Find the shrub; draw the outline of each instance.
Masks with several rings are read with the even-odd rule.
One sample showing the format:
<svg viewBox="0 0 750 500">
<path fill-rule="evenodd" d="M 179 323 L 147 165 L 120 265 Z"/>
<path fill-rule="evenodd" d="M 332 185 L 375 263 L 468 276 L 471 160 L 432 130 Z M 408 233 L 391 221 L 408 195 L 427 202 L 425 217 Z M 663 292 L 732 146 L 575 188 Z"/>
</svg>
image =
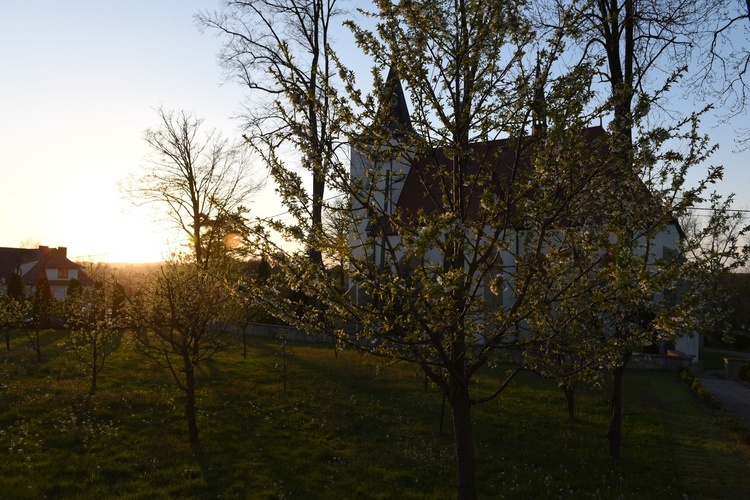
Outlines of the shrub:
<svg viewBox="0 0 750 500">
<path fill-rule="evenodd" d="M 750 379 L 750 363 L 745 363 L 740 367 L 739 372 L 739 378 L 744 381 L 749 381 Z"/>
<path fill-rule="evenodd" d="M 699 379 L 693 379 L 691 386 L 692 390 L 697 393 L 698 393 L 700 389 L 704 389 L 704 387 L 702 383 L 701 383 Z"/>
</svg>

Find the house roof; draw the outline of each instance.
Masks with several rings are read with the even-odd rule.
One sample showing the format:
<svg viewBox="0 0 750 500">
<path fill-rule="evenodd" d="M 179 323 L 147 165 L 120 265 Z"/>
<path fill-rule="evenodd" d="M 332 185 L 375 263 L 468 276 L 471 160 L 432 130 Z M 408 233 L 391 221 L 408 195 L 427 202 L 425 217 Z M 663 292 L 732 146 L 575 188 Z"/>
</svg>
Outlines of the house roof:
<svg viewBox="0 0 750 500">
<path fill-rule="evenodd" d="M 451 161 L 442 149 L 436 149 L 430 154 L 416 160 L 410 169 L 396 206 L 405 212 L 416 213 L 419 209 L 429 214 L 438 208 L 443 192 L 441 174 L 451 167 Z M 528 169 L 528 161 L 522 156 L 518 158 L 516 145 L 507 139 L 499 139 L 494 141 L 474 143 L 470 145 L 470 158 L 465 173 L 466 177 L 474 177 L 483 172 L 487 173 L 487 179 L 496 195 L 503 197 L 503 181 L 512 177 L 514 171 Z M 596 143 L 607 134 L 600 125 L 583 130 L 587 146 L 593 151 L 602 146 Z M 489 186 L 476 186 L 469 195 L 468 210 L 470 214 L 476 214 L 481 203 L 480 196 Z"/>
<path fill-rule="evenodd" d="M 36 249 L 31 249 L 0 247 L 0 279 L 4 279 L 6 284 L 13 273 L 18 271 L 19 267 L 24 264 L 34 264 L 22 277 L 23 283 L 28 286 L 35 286 L 43 269 L 58 269 L 62 268 L 73 269 L 78 269 L 78 281 L 84 286 L 93 286 L 94 280 L 84 273 L 81 266 L 67 259 L 67 247 L 51 248 L 44 245 Z M 70 283 L 67 280 L 56 284 L 60 285 Z"/>
<path fill-rule="evenodd" d="M 502 200 L 507 202 L 509 209 L 513 210 L 513 203 L 507 190 L 514 179 L 521 173 L 529 168 L 529 159 L 517 154 L 518 149 L 515 142 L 507 139 L 500 139 L 492 141 L 471 143 L 464 175 L 468 180 L 465 187 L 466 213 L 472 219 L 479 213 L 483 195 L 489 191 Z M 398 198 L 395 202 L 395 213 L 407 220 L 419 213 L 429 214 L 447 212 L 449 207 L 444 206 L 446 191 L 445 182 L 452 182 L 446 176 L 452 169 L 452 160 L 443 149 L 437 148 L 430 152 L 414 159 L 410 166 Z M 583 130 L 582 134 L 588 150 L 593 151 L 606 147 L 601 140 L 606 137 L 606 131 L 600 126 L 594 126 Z M 387 216 L 382 216 L 377 223 L 370 226 L 369 236 L 380 235 L 382 231 L 391 236 L 398 232 Z M 519 196 L 530 198 L 534 196 L 535 187 L 531 186 Z M 515 225 L 522 225 L 523 221 L 515 221 Z"/>
<path fill-rule="evenodd" d="M 12 275 L 20 265 L 37 260 L 38 249 L 0 247 L 0 279 L 4 280 L 7 283 Z"/>
<path fill-rule="evenodd" d="M 519 201 L 523 199 L 534 199 L 542 187 L 528 184 L 520 192 L 510 193 L 510 186 L 517 177 L 530 169 L 530 159 L 516 140 L 499 139 L 491 141 L 472 143 L 466 155 L 468 159 L 462 172 L 466 179 L 463 208 L 469 218 L 476 218 L 481 211 L 482 198 L 488 191 L 505 203 L 509 214 L 513 215 Z M 435 148 L 416 157 L 411 163 L 398 198 L 395 202 L 395 215 L 402 218 L 402 223 L 412 224 L 417 213 L 429 214 L 449 211 L 446 184 L 452 182 L 450 175 L 454 160 L 441 148 Z M 571 148 L 572 160 L 579 170 L 569 169 L 560 174 L 554 172 L 556 165 L 549 164 L 551 175 L 562 175 L 568 177 L 572 187 L 576 185 L 578 176 L 598 175 L 610 182 L 624 175 L 611 165 L 603 163 L 609 156 L 607 142 L 608 134 L 601 125 L 581 129 L 578 136 L 582 139 L 584 149 Z M 390 127 L 395 137 L 399 130 L 413 131 L 401 83 L 392 68 L 388 75 L 387 80 L 393 93 L 390 103 L 391 120 Z M 390 215 L 383 215 L 368 226 L 369 236 L 376 236 L 383 233 L 394 236 L 397 232 Z M 636 187 L 623 183 L 623 197 L 627 197 L 629 189 L 647 189 L 641 182 Z M 536 140 L 536 133 L 524 139 L 527 145 L 533 145 Z M 520 228 L 525 226 L 524 220 L 513 220 L 513 225 Z M 673 220 L 678 231 L 683 234 L 678 222 Z M 597 218 L 601 215 L 593 213 L 584 216 Z"/>
</svg>

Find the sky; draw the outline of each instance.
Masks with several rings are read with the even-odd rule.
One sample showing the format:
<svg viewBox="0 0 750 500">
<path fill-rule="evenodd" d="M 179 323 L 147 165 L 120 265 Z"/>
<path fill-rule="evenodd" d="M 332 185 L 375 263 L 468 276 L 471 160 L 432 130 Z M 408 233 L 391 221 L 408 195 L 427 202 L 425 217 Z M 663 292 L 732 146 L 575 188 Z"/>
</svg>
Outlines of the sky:
<svg viewBox="0 0 750 500">
<path fill-rule="evenodd" d="M 203 118 L 207 127 L 219 129 L 228 137 L 238 137 L 239 122 L 231 118 L 241 109 L 243 89 L 233 82 L 226 83 L 216 58 L 222 42 L 210 33 L 201 34 L 193 19 L 196 12 L 218 8 L 218 2 L 209 0 L 45 0 L 0 0 L 0 246 L 13 247 L 37 243 L 54 247 L 66 246 L 69 258 L 102 262 L 158 262 L 173 248 L 184 242 L 163 223 L 155 222 L 158 217 L 151 208 L 135 208 L 117 187 L 120 181 L 143 165 L 149 150 L 143 138 L 146 128 L 159 125 L 155 108 L 185 110 Z M 280 209 L 270 189 L 251 208 Z"/>
<path fill-rule="evenodd" d="M 194 21 L 194 13 L 219 8 L 219 0 L 0 0 L 0 247 L 42 245 L 67 247 L 72 260 L 102 262 L 158 262 L 185 242 L 149 208 L 135 208 L 119 189 L 117 184 L 143 165 L 149 150 L 143 138 L 145 129 L 159 125 L 155 108 L 188 111 L 205 120 L 206 127 L 219 129 L 227 137 L 238 137 L 240 124 L 233 116 L 240 111 L 245 92 L 236 82 L 226 82 L 217 60 L 222 41 L 211 33 L 201 33 Z M 704 129 L 721 147 L 713 161 L 726 167 L 725 181 L 718 191 L 738 193 L 734 208 L 750 209 L 750 152 L 734 154 L 733 126 L 714 127 L 710 120 Z M 270 185 L 250 203 L 251 215 L 268 216 L 284 212 Z"/>
</svg>

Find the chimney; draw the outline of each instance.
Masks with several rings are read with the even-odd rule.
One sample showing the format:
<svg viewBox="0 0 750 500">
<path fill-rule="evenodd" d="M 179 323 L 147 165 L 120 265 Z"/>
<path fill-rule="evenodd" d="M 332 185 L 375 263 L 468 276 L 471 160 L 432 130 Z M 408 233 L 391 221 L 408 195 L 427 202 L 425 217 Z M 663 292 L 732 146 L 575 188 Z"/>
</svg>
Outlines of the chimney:
<svg viewBox="0 0 750 500">
<path fill-rule="evenodd" d="M 67 247 L 58 247 L 58 251 L 62 256 L 63 258 L 67 258 Z"/>
<path fill-rule="evenodd" d="M 50 248 L 47 246 L 40 245 L 38 248 L 38 258 L 42 259 L 41 258 L 46 256 L 50 254 Z"/>
</svg>

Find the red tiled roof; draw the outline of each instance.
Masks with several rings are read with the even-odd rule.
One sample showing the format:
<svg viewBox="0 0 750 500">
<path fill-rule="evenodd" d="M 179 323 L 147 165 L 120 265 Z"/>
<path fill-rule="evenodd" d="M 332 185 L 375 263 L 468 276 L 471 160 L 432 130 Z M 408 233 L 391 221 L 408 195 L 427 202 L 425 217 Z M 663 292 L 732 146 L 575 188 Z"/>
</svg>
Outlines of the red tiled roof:
<svg viewBox="0 0 750 500">
<path fill-rule="evenodd" d="M 519 159 L 514 143 L 506 139 L 471 144 L 471 160 L 466 168 L 465 177 L 477 183 L 472 186 L 466 186 L 466 212 L 469 217 L 474 218 L 479 213 L 482 196 L 490 189 L 499 199 L 507 202 L 509 210 L 513 208 L 513 201 L 505 198 L 508 194 L 504 192 L 513 176 L 528 169 L 528 160 L 524 162 L 523 153 Z M 448 190 L 443 184 L 451 181 L 446 179 L 446 173 L 451 171 L 452 161 L 442 149 L 434 149 L 432 153 L 415 159 L 411 165 L 396 204 L 396 216 L 402 218 L 402 224 L 421 212 L 426 214 L 447 212 L 444 197 Z M 583 130 L 585 140 L 592 151 L 606 147 L 602 144 L 596 144 L 607 134 L 600 125 Z M 381 230 L 390 235 L 398 234 L 388 217 L 382 216 L 372 224 L 369 232 L 370 236 L 381 235 Z M 530 197 L 535 193 L 533 185 L 521 196 Z M 479 181 L 479 174 L 484 174 Z"/>
<path fill-rule="evenodd" d="M 20 265 L 36 260 L 38 255 L 38 249 L 0 247 L 0 279 L 4 280 L 6 283 L 9 281 L 10 277 Z"/>
<path fill-rule="evenodd" d="M 437 209 L 444 191 L 441 185 L 440 172 L 451 168 L 451 161 L 442 150 L 437 150 L 430 156 L 419 159 L 412 165 L 397 204 L 397 208 L 407 212 L 415 213 L 420 210 L 430 213 Z M 472 159 L 466 172 L 466 176 L 476 176 L 481 171 L 490 174 L 493 180 L 507 178 L 513 174 L 514 170 L 528 168 L 528 163 L 522 158 L 518 162 L 516 152 L 511 142 L 506 139 L 495 140 L 495 141 L 472 144 Z M 585 130 L 586 140 L 594 151 L 597 147 L 594 143 L 607 134 L 602 127 L 596 126 Z M 470 213 L 475 213 L 481 201 L 479 197 L 485 188 L 471 190 L 468 209 Z M 500 191 L 500 183 L 493 183 L 496 191 Z M 497 192 L 497 196 L 502 196 L 503 192 Z"/>
<path fill-rule="evenodd" d="M 0 278 L 4 278 L 7 283 L 12 274 L 22 265 L 31 263 L 36 261 L 35 265 L 22 276 L 22 280 L 26 286 L 35 286 L 43 269 L 58 269 L 62 268 L 73 269 L 78 269 L 78 281 L 84 286 L 92 286 L 94 283 L 92 279 L 84 273 L 81 266 L 67 259 L 67 250 L 64 246 L 57 249 L 41 246 L 37 249 L 0 248 Z M 69 283 L 69 280 L 59 280 L 58 286 Z"/>
</svg>

